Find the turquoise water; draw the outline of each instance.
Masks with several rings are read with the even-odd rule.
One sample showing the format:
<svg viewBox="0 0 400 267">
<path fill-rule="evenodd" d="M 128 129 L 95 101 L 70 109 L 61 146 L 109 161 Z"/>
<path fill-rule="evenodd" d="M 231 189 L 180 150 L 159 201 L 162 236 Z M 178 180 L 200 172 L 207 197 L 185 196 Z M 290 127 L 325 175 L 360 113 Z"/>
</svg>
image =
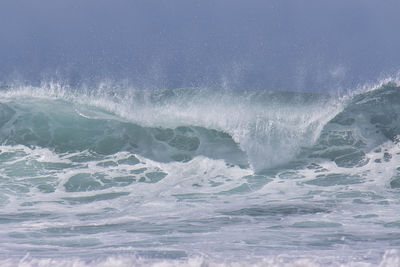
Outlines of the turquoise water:
<svg viewBox="0 0 400 267">
<path fill-rule="evenodd" d="M 400 88 L 391 83 L 372 89 L 339 97 L 316 94 L 280 92 L 246 92 L 204 89 L 182 89 L 159 91 L 117 91 L 105 90 L 89 93 L 53 85 L 38 87 L 7 87 L 0 94 L 0 262 L 5 266 L 89 266 L 174 265 L 195 266 L 212 265 L 309 266 L 376 266 L 398 266 L 400 259 L 397 249 L 400 244 L 400 164 Z"/>
</svg>

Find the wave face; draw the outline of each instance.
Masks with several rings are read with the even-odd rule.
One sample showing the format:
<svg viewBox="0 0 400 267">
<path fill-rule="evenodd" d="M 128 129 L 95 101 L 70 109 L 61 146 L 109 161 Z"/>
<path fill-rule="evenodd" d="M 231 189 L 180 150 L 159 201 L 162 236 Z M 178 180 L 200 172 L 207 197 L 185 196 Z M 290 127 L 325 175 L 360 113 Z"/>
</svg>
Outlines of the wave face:
<svg viewBox="0 0 400 267">
<path fill-rule="evenodd" d="M 145 127 L 125 120 L 114 115 L 97 110 L 89 110 L 84 107 L 77 107 L 70 103 L 62 101 L 25 100 L 1 105 L 1 130 L 0 141 L 6 145 L 23 145 L 29 147 L 40 147 L 47 148 L 59 154 L 79 152 L 87 150 L 90 154 L 102 156 L 110 155 L 123 151 L 143 156 L 147 158 L 161 162 L 180 161 L 184 162 L 192 159 L 196 156 L 202 155 L 216 159 L 224 159 L 237 165 L 247 165 L 246 157 L 229 134 L 219 131 L 196 126 L 181 126 L 174 128 L 167 128 Z"/>
<path fill-rule="evenodd" d="M 87 266 L 112 261 L 123 266 L 160 263 L 197 265 L 242 262 L 247 255 L 252 254 L 247 263 L 276 266 L 304 261 L 315 265 L 396 263 L 400 223 L 396 212 L 400 207 L 400 171 L 398 167 L 400 160 L 400 88 L 393 84 L 387 84 L 376 89 L 341 98 L 317 94 L 280 92 L 245 92 L 202 89 L 183 89 L 159 91 L 145 91 L 99 90 L 95 92 L 64 89 L 55 84 L 41 87 L 5 87 L 0 94 L 0 226 L 0 258 L 4 264 L 22 263 L 29 265 L 45 264 L 42 259 L 54 259 L 53 264 Z"/>
</svg>

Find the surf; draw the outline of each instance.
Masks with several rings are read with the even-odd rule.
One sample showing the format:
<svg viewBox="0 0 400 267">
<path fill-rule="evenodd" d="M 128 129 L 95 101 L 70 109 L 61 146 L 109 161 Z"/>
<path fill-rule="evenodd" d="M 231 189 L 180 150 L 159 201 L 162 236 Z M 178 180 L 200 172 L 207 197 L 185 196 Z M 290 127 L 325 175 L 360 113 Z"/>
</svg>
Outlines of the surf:
<svg viewBox="0 0 400 267">
<path fill-rule="evenodd" d="M 190 88 L 160 91 L 122 90 L 100 88 L 96 91 L 51 84 L 39 87 L 25 86 L 3 88 L 0 94 L 0 225 L 0 255 L 5 259 L 4 264 L 19 262 L 29 265 L 41 264 L 48 259 L 59 265 L 78 264 L 84 266 L 109 262 L 144 265 L 165 262 L 172 264 L 233 264 L 245 258 L 250 248 L 255 256 L 246 263 L 263 264 L 269 262 L 273 265 L 296 263 L 301 259 L 306 259 L 307 264 L 385 263 L 398 260 L 398 252 L 393 250 L 399 237 L 394 232 L 398 227 L 397 213 L 398 205 L 400 147 L 397 140 L 400 133 L 400 93 L 398 84 L 387 83 L 373 89 L 340 96 L 309 93 L 241 91 Z M 367 227 L 372 231 L 366 232 L 359 225 Z"/>
</svg>

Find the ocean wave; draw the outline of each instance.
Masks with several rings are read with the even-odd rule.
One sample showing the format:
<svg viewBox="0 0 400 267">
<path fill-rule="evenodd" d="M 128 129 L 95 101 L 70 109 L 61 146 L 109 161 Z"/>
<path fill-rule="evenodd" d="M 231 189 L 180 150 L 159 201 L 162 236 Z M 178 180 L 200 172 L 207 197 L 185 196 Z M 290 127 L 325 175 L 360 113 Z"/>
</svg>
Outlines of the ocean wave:
<svg viewBox="0 0 400 267">
<path fill-rule="evenodd" d="M 2 102 L 0 106 L 0 138 L 2 143 L 14 145 L 19 144 L 52 148 L 58 152 L 67 152 L 87 150 L 102 154 L 110 154 L 126 150 L 160 162 L 177 161 L 186 161 L 200 155 L 215 159 L 223 159 L 232 164 L 244 167 L 250 166 L 259 171 L 285 164 L 303 154 L 309 157 L 319 157 L 333 160 L 340 166 L 350 166 L 361 165 L 366 162 L 365 153 L 387 140 L 395 141 L 400 131 L 399 113 L 400 91 L 395 84 L 388 83 L 377 89 L 356 94 L 350 97 L 338 98 L 318 94 L 279 92 L 230 92 L 207 89 L 183 89 L 159 91 L 134 91 L 127 94 L 103 91 L 97 94 L 85 94 L 81 92 L 66 92 L 64 88 L 55 86 L 40 88 L 27 88 L 13 89 L 2 93 Z"/>
<path fill-rule="evenodd" d="M 69 91 L 65 88 L 30 87 L 10 88 L 0 93 L 0 204 L 2 208 L 0 215 L 0 230 L 0 264 L 25 266 L 54 265 L 66 266 L 109 265 L 238 265 L 304 265 L 327 266 L 389 264 L 382 255 L 396 263 L 398 253 L 386 252 L 398 246 L 398 211 L 400 180 L 400 147 L 398 143 L 400 90 L 397 85 L 387 84 L 378 88 L 343 97 L 283 92 L 246 92 L 185 89 L 158 91 L 110 92 L 86 93 L 82 90 Z M 246 258 L 250 250 L 253 256 Z"/>
<path fill-rule="evenodd" d="M 63 88 L 53 87 L 39 88 L 16 88 L 3 92 L 1 109 L 1 141 L 6 144 L 19 144 L 48 147 L 62 152 L 88 149 L 95 152 L 108 154 L 123 150 L 134 152 L 158 161 L 189 160 L 197 155 L 204 155 L 211 158 L 223 159 L 232 164 L 252 167 L 259 170 L 285 163 L 296 157 L 302 147 L 312 146 L 323 126 L 340 109 L 341 103 L 325 95 L 282 92 L 224 92 L 207 89 L 182 89 L 150 92 L 144 91 L 135 91 L 128 94 L 106 92 L 86 94 L 82 92 L 66 92 Z"/>
</svg>

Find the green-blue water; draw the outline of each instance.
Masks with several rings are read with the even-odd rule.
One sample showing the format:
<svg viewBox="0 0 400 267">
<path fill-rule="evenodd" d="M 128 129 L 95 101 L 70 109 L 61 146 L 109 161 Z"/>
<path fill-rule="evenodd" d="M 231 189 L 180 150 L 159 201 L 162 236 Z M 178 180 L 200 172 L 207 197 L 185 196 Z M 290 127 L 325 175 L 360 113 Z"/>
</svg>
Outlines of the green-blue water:
<svg viewBox="0 0 400 267">
<path fill-rule="evenodd" d="M 315 94 L 278 92 L 244 92 L 204 89 L 183 89 L 160 91 L 132 91 L 128 93 L 105 91 L 88 94 L 55 86 L 4 88 L 0 95 L 0 260 L 3 266 L 23 264 L 29 266 L 121 266 L 159 264 L 199 266 L 203 264 L 252 264 L 279 266 L 298 264 L 317 266 L 363 264 L 394 266 L 399 263 L 400 229 L 400 149 L 399 145 L 400 123 L 400 88 L 392 83 L 375 89 L 340 97 Z"/>
</svg>

